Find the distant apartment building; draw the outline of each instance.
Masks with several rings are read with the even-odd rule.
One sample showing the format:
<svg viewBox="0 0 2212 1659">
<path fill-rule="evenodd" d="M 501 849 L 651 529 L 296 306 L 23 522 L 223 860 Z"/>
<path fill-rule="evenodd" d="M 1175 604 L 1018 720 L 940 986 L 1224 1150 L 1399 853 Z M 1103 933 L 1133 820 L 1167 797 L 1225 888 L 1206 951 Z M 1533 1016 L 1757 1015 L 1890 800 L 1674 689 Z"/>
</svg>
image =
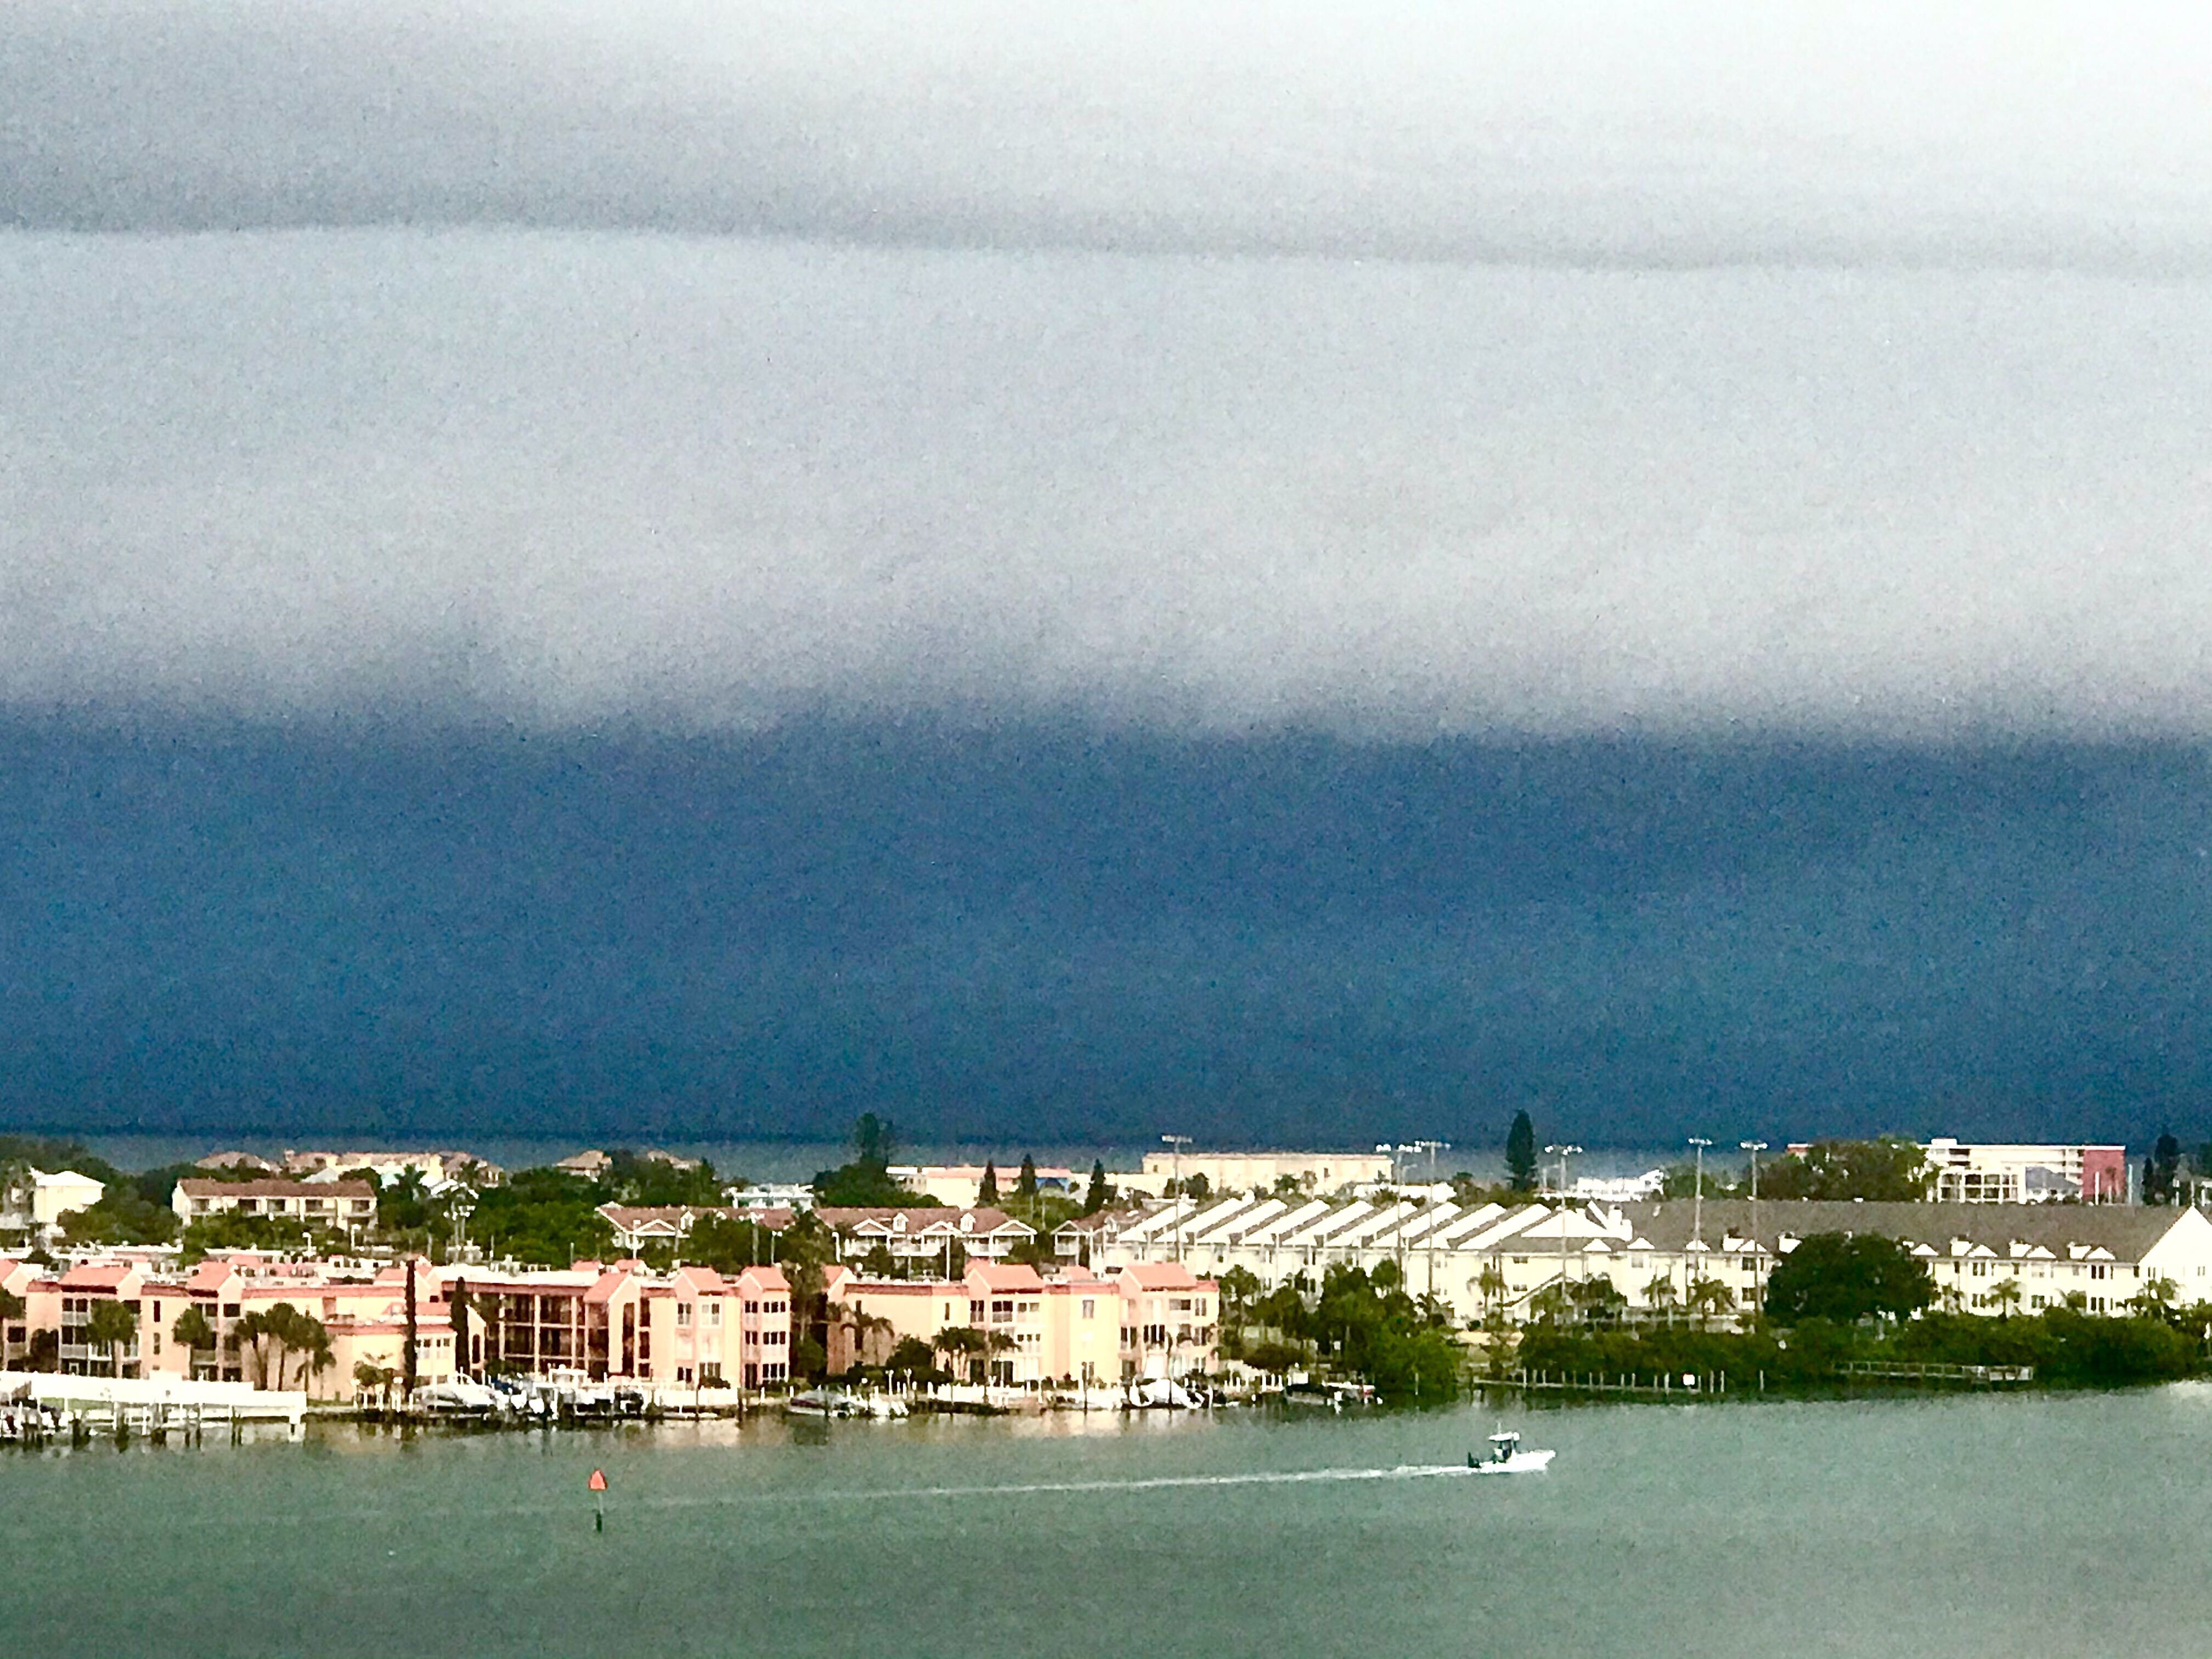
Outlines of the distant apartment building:
<svg viewBox="0 0 2212 1659">
<path fill-rule="evenodd" d="M 441 1191 L 461 1181 L 479 1187 L 494 1184 L 503 1179 L 505 1171 L 470 1152 L 449 1150 L 416 1151 L 287 1151 L 282 1175 L 317 1182 L 364 1176 L 382 1185 L 416 1174 L 428 1190 Z"/>
<path fill-rule="evenodd" d="M 888 1174 L 905 1187 L 945 1206 L 963 1206 L 982 1202 L 981 1189 L 987 1165 L 981 1164 L 890 1166 Z M 1035 1165 L 1033 1171 L 1040 1193 L 1079 1197 L 1088 1185 L 1088 1172 L 1055 1165 Z M 1000 1195 L 1011 1195 L 1019 1176 L 1020 1159 L 1018 1155 L 1012 1163 L 994 1158 L 989 1165 Z"/>
<path fill-rule="evenodd" d="M 901 1267 L 951 1261 L 956 1248 L 963 1260 L 1001 1260 L 1035 1235 L 1035 1230 L 998 1208 L 935 1206 L 865 1207 L 818 1206 L 813 1213 L 833 1234 L 839 1261 L 860 1260 L 880 1247 Z"/>
<path fill-rule="evenodd" d="M 465 1369 L 541 1373 L 573 1369 L 592 1381 L 624 1380 L 673 1387 L 757 1387 L 782 1383 L 790 1376 L 793 1323 L 790 1286 L 779 1268 L 765 1265 L 726 1277 L 703 1267 L 685 1267 L 666 1275 L 653 1274 L 634 1261 L 609 1264 L 580 1263 L 574 1269 L 495 1273 L 458 1268 L 440 1269 L 448 1297 L 465 1285 L 471 1310 Z"/>
<path fill-rule="evenodd" d="M 46 1171 L 33 1168 L 25 1170 L 23 1180 L 0 1194 L 0 1231 L 27 1234 L 41 1240 L 51 1239 L 58 1231 L 64 1216 L 98 1203 L 106 1192 L 103 1182 L 73 1170 Z"/>
<path fill-rule="evenodd" d="M 1389 1182 L 1395 1173 L 1389 1153 L 1285 1152 L 1237 1153 L 1184 1152 L 1180 1157 L 1170 1152 L 1149 1152 L 1143 1157 L 1139 1172 L 1109 1172 L 1109 1179 L 1121 1192 L 1162 1196 L 1169 1182 L 1178 1177 L 1186 1182 L 1202 1176 L 1211 1194 L 1221 1195 L 1263 1188 L 1272 1192 L 1285 1183 L 1323 1196 L 1350 1185 Z"/>
<path fill-rule="evenodd" d="M 307 1181 L 270 1178 L 233 1182 L 190 1177 L 179 1182 L 173 1193 L 172 1209 L 186 1225 L 225 1213 L 296 1221 L 311 1227 L 341 1230 L 369 1226 L 375 1219 L 377 1189 L 371 1182 L 358 1180 Z"/>
<path fill-rule="evenodd" d="M 733 1206 L 629 1206 L 610 1203 L 599 1206 L 596 1212 L 610 1225 L 617 1250 L 626 1255 L 635 1255 L 648 1245 L 679 1245 L 703 1218 L 738 1221 L 769 1232 L 780 1233 L 793 1224 L 794 1212 L 787 1208 L 742 1208 Z"/>
<path fill-rule="evenodd" d="M 1937 1137 L 1922 1148 L 1936 1177 L 1929 1196 L 1936 1202 L 1995 1203 L 2033 1203 L 2073 1200 L 2091 1203 L 2124 1203 L 2130 1194 L 2126 1148 L 2115 1145 L 2048 1145 L 1970 1143 Z"/>
</svg>

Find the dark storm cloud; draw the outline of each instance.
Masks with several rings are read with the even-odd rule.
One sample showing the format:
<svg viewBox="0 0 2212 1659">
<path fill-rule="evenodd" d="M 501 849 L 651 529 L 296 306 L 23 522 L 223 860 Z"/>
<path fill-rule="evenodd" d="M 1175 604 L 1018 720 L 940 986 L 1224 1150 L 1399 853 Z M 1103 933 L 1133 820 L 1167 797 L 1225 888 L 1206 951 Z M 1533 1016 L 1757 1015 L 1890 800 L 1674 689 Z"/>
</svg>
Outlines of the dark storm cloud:
<svg viewBox="0 0 2212 1659">
<path fill-rule="evenodd" d="M 2201 756 L 2145 747 L 1951 750 L 1188 741 L 1034 730 L 984 734 L 806 725 L 746 741 L 426 740 L 401 734 L 147 729 L 129 737 L 19 725 L 0 739 L 0 1006 L 13 1050 L 0 1121 L 117 1127 L 653 1135 L 834 1133 L 860 1109 L 890 1109 L 921 1133 L 1146 1138 L 1164 1122 L 1236 1141 L 1443 1133 L 1481 1155 L 1519 1105 L 1577 1138 L 1649 1145 L 1683 1133 L 1948 1132 L 2096 1137 L 2189 1129 L 2212 1083 L 2212 901 L 2205 845 L 2212 791 Z"/>
<path fill-rule="evenodd" d="M 39 227 L 187 228 L 471 222 L 750 232 L 945 245 L 1374 255 L 1662 266 L 1763 260 L 2203 269 L 2212 239 L 2207 27 L 2179 9 L 1938 5 L 1837 9 L 1784 4 L 1318 5 L 707 3 L 407 5 L 262 0 L 216 6 L 24 0 L 0 20 L 0 221 Z"/>
</svg>

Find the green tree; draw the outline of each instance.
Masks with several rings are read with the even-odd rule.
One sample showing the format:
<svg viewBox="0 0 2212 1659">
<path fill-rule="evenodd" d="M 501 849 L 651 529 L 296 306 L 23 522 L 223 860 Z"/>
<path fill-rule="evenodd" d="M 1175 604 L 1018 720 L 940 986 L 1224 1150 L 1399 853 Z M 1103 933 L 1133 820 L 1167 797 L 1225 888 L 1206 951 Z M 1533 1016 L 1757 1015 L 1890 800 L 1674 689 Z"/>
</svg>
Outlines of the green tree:
<svg viewBox="0 0 2212 1659">
<path fill-rule="evenodd" d="M 231 1337 L 232 1348 L 252 1360 L 258 1387 L 281 1390 L 286 1387 L 295 1357 L 300 1360 L 301 1386 L 310 1373 L 319 1373 L 334 1362 L 333 1346 L 323 1323 L 289 1304 L 280 1302 L 266 1310 L 254 1310 L 234 1323 Z"/>
<path fill-rule="evenodd" d="M 362 1393 L 377 1393 L 384 1407 L 390 1407 L 392 1385 L 398 1380 L 399 1373 L 396 1368 L 383 1366 L 368 1360 L 356 1361 L 354 1369 L 354 1380 Z"/>
<path fill-rule="evenodd" d="M 989 1342 L 984 1333 L 976 1328 L 963 1326 L 941 1328 L 932 1342 L 933 1351 L 952 1363 L 945 1368 L 952 1371 L 957 1379 L 975 1382 L 977 1370 L 989 1350 Z"/>
<path fill-rule="evenodd" d="M 197 1306 L 188 1306 L 176 1319 L 171 1331 L 172 1340 L 186 1350 L 188 1354 L 188 1370 L 196 1372 L 200 1363 L 198 1357 L 203 1352 L 212 1353 L 217 1346 L 217 1334 L 215 1327 L 203 1310 Z"/>
<path fill-rule="evenodd" d="M 987 1159 L 979 1185 L 976 1201 L 979 1206 L 991 1206 L 998 1203 L 1000 1197 L 999 1187 L 994 1162 Z"/>
<path fill-rule="evenodd" d="M 937 1206 L 938 1200 L 909 1189 L 891 1177 L 888 1170 L 899 1146 L 894 1124 L 870 1112 L 857 1121 L 853 1136 L 854 1158 L 842 1166 L 817 1172 L 813 1182 L 817 1204 L 832 1206 Z"/>
<path fill-rule="evenodd" d="M 94 1304 L 85 1327 L 85 1340 L 89 1346 L 108 1349 L 115 1377 L 121 1376 L 123 1347 L 136 1342 L 140 1318 L 136 1305 L 118 1300 L 103 1298 Z"/>
<path fill-rule="evenodd" d="M 0 1288 L 0 1370 L 12 1369 L 8 1334 L 14 1322 L 26 1318 L 27 1305 L 23 1298 L 16 1293 Z"/>
<path fill-rule="evenodd" d="M 1925 1265 L 1899 1241 L 1876 1236 L 1827 1233 L 1808 1236 L 1780 1261 L 1767 1281 L 1765 1311 L 1775 1323 L 1788 1326 L 1814 1317 L 1846 1324 L 1872 1315 L 1902 1319 L 1927 1308 L 1933 1296 L 1933 1280 Z"/>
<path fill-rule="evenodd" d="M 1643 1287 L 1643 1295 L 1647 1306 L 1656 1310 L 1670 1310 L 1679 1298 L 1679 1291 L 1671 1276 L 1663 1272 L 1654 1275 Z"/>
<path fill-rule="evenodd" d="M 2160 1133 L 2144 1166 L 2142 1200 L 2146 1206 L 2161 1206 L 2173 1204 L 2183 1190 L 2180 1175 L 2182 1155 L 2179 1141 L 2169 1132 Z"/>
<path fill-rule="evenodd" d="M 1086 1215 L 1094 1214 L 1113 1200 L 1114 1189 L 1108 1181 L 1102 1159 L 1095 1159 L 1081 1213 Z"/>
<path fill-rule="evenodd" d="M 1871 1140 L 1829 1140 L 1813 1143 L 1803 1153 L 1791 1153 L 1761 1167 L 1760 1194 L 1761 1199 L 1886 1201 L 1916 1201 L 1925 1199 L 1936 1176 L 1919 1146 L 1910 1140 L 1886 1134 Z"/>
<path fill-rule="evenodd" d="M 94 1205 L 65 1213 L 60 1221 L 64 1237 L 70 1243 L 101 1245 L 167 1243 L 177 1237 L 180 1221 L 169 1206 L 149 1202 L 131 1186 L 111 1187 Z"/>
<path fill-rule="evenodd" d="M 2009 1318 L 2021 1304 L 2023 1295 L 2022 1289 L 2017 1279 L 2006 1279 L 1991 1287 L 1990 1298 L 1999 1308 L 2002 1317 Z"/>
<path fill-rule="evenodd" d="M 1533 1126 L 1527 1110 L 1516 1112 L 1507 1135 L 1504 1150 L 1509 1184 L 1515 1192 L 1533 1191 L 1536 1184 L 1537 1155 Z"/>
<path fill-rule="evenodd" d="M 1501 1266 L 1494 1259 L 1486 1261 L 1476 1277 L 1475 1286 L 1486 1309 L 1503 1303 L 1510 1291 L 1510 1282 Z"/>
<path fill-rule="evenodd" d="M 835 1242 L 827 1227 L 811 1212 L 798 1216 L 781 1238 L 780 1266 L 791 1289 L 793 1345 L 810 1342 L 824 1356 L 812 1374 L 817 1376 L 827 1363 L 826 1308 L 824 1292 L 828 1267 L 835 1255 Z"/>
<path fill-rule="evenodd" d="M 1216 1281 L 1220 1304 L 1223 1347 L 1232 1358 L 1241 1351 L 1243 1331 L 1252 1304 L 1264 1290 L 1261 1279 L 1249 1269 L 1237 1265 L 1218 1275 Z"/>
<path fill-rule="evenodd" d="M 1692 1277 L 1685 1294 L 1685 1304 L 1698 1318 L 1701 1328 L 1715 1315 L 1732 1310 L 1735 1304 L 1735 1293 L 1723 1282 L 1711 1276 Z"/>
<path fill-rule="evenodd" d="M 538 1167 L 515 1172 L 505 1183 L 483 1190 L 477 1197 L 469 1225 L 472 1237 L 486 1242 L 499 1253 L 532 1265 L 564 1268 L 578 1259 L 600 1259 L 613 1248 L 612 1231 L 596 1207 L 607 1200 L 596 1184 L 581 1182 L 562 1170 Z"/>
<path fill-rule="evenodd" d="M 929 1344 L 917 1338 L 907 1337 L 898 1341 L 885 1358 L 884 1368 L 890 1375 L 904 1376 L 915 1380 L 933 1380 L 942 1374 L 935 1352 Z"/>
</svg>

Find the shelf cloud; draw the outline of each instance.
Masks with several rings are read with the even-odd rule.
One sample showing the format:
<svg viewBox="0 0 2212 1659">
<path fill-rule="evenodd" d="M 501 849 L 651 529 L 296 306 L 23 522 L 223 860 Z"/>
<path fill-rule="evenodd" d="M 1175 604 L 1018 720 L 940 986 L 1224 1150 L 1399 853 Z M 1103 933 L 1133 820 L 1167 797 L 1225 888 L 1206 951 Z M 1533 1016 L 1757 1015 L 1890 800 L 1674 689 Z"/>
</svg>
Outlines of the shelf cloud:
<svg viewBox="0 0 2212 1659">
<path fill-rule="evenodd" d="M 0 221 L 46 228 L 204 229 L 436 222 L 746 232 L 937 246 L 1276 253 L 1670 266 L 1759 261 L 2204 269 L 2212 239 L 2210 23 L 2182 8 L 1943 3 L 1834 9 L 1741 0 L 1577 0 L 1541 8 L 1421 3 L 1101 4 L 666 0 L 433 7 L 349 0 L 254 0 L 219 7 L 24 0 L 0 27 Z"/>
<path fill-rule="evenodd" d="M 2201 734 L 2212 722 L 2207 532 L 2212 100 L 2202 95 L 2212 27 L 2148 9 L 1569 4 L 1534 13 L 1458 7 L 847 5 L 25 4 L 0 27 L 0 698 L 16 709 L 79 705 L 746 729 L 807 714 L 1051 714 L 1221 731 L 1310 725 L 1392 733 L 1759 730 Z"/>
</svg>

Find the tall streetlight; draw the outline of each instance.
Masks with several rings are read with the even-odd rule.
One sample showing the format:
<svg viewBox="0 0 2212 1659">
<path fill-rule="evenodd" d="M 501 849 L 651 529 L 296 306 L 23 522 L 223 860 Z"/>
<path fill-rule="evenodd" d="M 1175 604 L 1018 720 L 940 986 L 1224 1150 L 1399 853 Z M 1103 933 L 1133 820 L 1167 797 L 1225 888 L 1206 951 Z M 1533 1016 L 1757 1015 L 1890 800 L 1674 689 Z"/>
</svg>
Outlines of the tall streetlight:
<svg viewBox="0 0 2212 1659">
<path fill-rule="evenodd" d="M 1559 1155 L 1559 1205 L 1554 1215 L 1559 1240 L 1559 1283 L 1563 1299 L 1566 1292 L 1567 1272 L 1567 1249 L 1565 1221 L 1568 1158 L 1584 1151 L 1578 1144 L 1554 1144 L 1546 1146 L 1545 1152 Z"/>
<path fill-rule="evenodd" d="M 1450 1143 L 1433 1139 L 1419 1139 L 1410 1144 L 1407 1150 L 1427 1152 L 1429 1166 L 1429 1185 L 1432 1189 L 1436 1182 L 1437 1152 L 1450 1148 Z M 1428 1291 L 1431 1296 L 1434 1292 L 1434 1248 L 1435 1231 L 1432 1227 L 1426 1235 Z"/>
<path fill-rule="evenodd" d="M 1768 1147 L 1768 1143 L 1753 1139 L 1740 1141 L 1740 1148 L 1750 1154 L 1750 1188 L 1751 1230 L 1753 1244 L 1753 1301 L 1756 1306 L 1763 1307 L 1763 1271 L 1764 1250 L 1759 1243 L 1758 1200 L 1758 1154 Z"/>
<path fill-rule="evenodd" d="M 1702 1161 L 1704 1151 L 1713 1144 L 1710 1139 L 1693 1137 L 1689 1139 L 1687 1144 L 1694 1149 L 1696 1169 L 1693 1193 L 1693 1242 L 1702 1246 Z"/>
<path fill-rule="evenodd" d="M 1180 1168 L 1182 1148 L 1191 1144 L 1191 1137 L 1182 1134 L 1162 1134 L 1161 1140 L 1170 1146 L 1173 1162 L 1173 1182 L 1176 1190 L 1175 1202 L 1176 1206 L 1174 1234 L 1174 1260 L 1180 1264 L 1182 1258 L 1182 1204 L 1184 1200 Z"/>
</svg>

